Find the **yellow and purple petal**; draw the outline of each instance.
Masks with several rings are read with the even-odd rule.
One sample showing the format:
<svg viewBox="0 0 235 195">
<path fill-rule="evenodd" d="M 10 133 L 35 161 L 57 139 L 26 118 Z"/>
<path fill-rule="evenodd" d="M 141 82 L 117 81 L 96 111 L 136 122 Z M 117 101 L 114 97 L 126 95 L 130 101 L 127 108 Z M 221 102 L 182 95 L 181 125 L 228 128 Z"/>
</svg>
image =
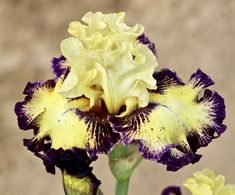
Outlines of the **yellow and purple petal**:
<svg viewBox="0 0 235 195">
<path fill-rule="evenodd" d="M 84 149 L 93 157 L 98 153 L 108 153 L 119 140 L 119 135 L 113 131 L 106 118 L 107 118 L 106 114 L 101 109 L 91 108 L 89 106 L 90 104 L 88 99 L 84 97 L 69 99 L 62 96 L 58 91 L 63 81 L 62 77 L 54 80 L 49 80 L 44 83 L 40 82 L 30 83 L 25 87 L 24 93 L 26 96 L 24 102 L 18 102 L 15 107 L 15 111 L 17 115 L 19 127 L 24 130 L 30 129 L 34 130 L 35 137 L 29 140 L 24 140 L 24 145 L 36 155 L 40 157 L 47 156 L 47 152 L 52 149 L 57 150 L 61 148 L 64 150 L 68 150 L 74 148 Z"/>
<path fill-rule="evenodd" d="M 157 82 L 157 90 L 150 90 L 150 102 L 148 106 L 144 108 L 140 108 L 130 115 L 122 118 L 118 118 L 113 116 L 109 119 L 115 131 L 120 133 L 124 144 L 128 144 L 135 143 L 139 144 L 139 149 L 145 159 L 155 160 L 166 165 L 168 170 L 175 171 L 188 164 L 197 162 L 202 155 L 195 154 L 198 148 L 206 146 L 215 138 L 225 131 L 226 126 L 222 124 L 225 117 L 225 107 L 223 98 L 218 93 L 204 88 L 214 84 L 210 77 L 200 70 L 194 73 L 187 84 L 184 84 L 177 76 L 175 72 L 165 69 L 153 75 Z M 204 91 L 203 97 L 199 98 L 199 94 Z"/>
</svg>

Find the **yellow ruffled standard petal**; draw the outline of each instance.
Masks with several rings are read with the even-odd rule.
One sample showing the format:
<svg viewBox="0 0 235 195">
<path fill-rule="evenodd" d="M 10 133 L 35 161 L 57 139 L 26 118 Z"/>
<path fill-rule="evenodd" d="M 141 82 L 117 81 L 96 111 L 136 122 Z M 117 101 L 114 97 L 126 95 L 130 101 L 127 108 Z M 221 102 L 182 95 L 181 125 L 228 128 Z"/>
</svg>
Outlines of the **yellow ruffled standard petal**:
<svg viewBox="0 0 235 195">
<path fill-rule="evenodd" d="M 100 49 L 102 48 L 111 49 L 106 46 L 116 47 L 123 42 L 136 42 L 136 38 L 143 33 L 144 29 L 142 25 L 137 24 L 131 27 L 125 24 L 125 13 L 123 12 L 118 13 L 104 14 L 100 12 L 93 13 L 89 12 L 82 17 L 82 21 L 86 24 L 84 25 L 77 21 L 70 23 L 68 30 L 69 33 L 81 41 L 85 47 L 90 48 L 95 48 Z M 100 40 L 95 40 L 94 37 L 100 37 Z M 109 44 L 108 39 L 113 45 L 113 46 Z M 108 43 L 103 41 L 105 40 L 108 41 Z"/>
<path fill-rule="evenodd" d="M 126 107 L 120 116 L 129 114 L 137 108 L 146 106 L 149 102 L 149 94 L 148 89 L 156 89 L 156 82 L 152 75 L 154 68 L 158 65 L 156 58 L 150 49 L 146 45 L 142 44 L 137 40 L 138 36 L 142 34 L 144 29 L 142 25 L 129 26 L 124 23 L 124 13 L 114 14 L 103 14 L 100 12 L 94 13 L 88 12 L 82 19 L 85 25 L 78 22 L 72 22 L 68 30 L 74 37 L 66 38 L 61 44 L 61 50 L 66 59 L 71 70 L 64 82 L 59 91 L 63 96 L 73 98 L 83 95 L 90 99 L 90 106 L 99 105 L 104 102 L 110 114 L 120 114 L 120 108 Z"/>
<path fill-rule="evenodd" d="M 30 84 L 26 87 L 25 94 L 27 94 L 26 101 L 17 103 L 16 108 L 16 112 L 18 116 L 19 126 L 23 129 L 29 129 L 31 128 L 36 129 L 36 136 L 30 141 L 32 146 L 36 140 L 38 147 L 44 144 L 45 140 L 49 140 L 51 145 L 50 148 L 57 149 L 61 148 L 65 150 L 70 149 L 74 147 L 84 149 L 90 153 L 95 155 L 97 153 L 106 153 L 117 143 L 119 136 L 113 132 L 104 114 L 100 113 L 94 109 L 90 109 L 90 101 L 84 97 L 73 99 L 69 99 L 62 96 L 58 91 L 63 83 L 63 79 L 59 78 L 58 80 L 39 84 L 40 83 Z M 29 147 L 30 143 L 25 145 Z"/>
<path fill-rule="evenodd" d="M 193 174 L 193 178 L 186 179 L 183 184 L 183 185 L 191 191 L 192 195 L 235 195 L 235 185 L 225 185 L 225 180 L 224 176 L 220 175 L 218 175 L 216 176 L 212 170 L 208 169 L 204 169 L 202 170 L 197 172 Z"/>
<path fill-rule="evenodd" d="M 198 148 L 205 146 L 214 138 L 223 133 L 226 127 L 222 123 L 225 116 L 225 108 L 223 98 L 216 93 L 206 89 L 204 95 L 200 100 L 198 97 L 198 93 L 206 87 L 214 83 L 212 80 L 200 70 L 193 74 L 188 84 L 184 84 L 176 75 L 175 73 L 169 70 L 164 70 L 154 74 L 154 77 L 157 81 L 157 89 L 150 92 L 150 103 L 147 107 L 139 109 L 129 116 L 121 118 L 112 117 L 109 119 L 114 130 L 120 133 L 124 144 L 138 143 L 140 152 L 142 153 L 144 158 L 155 160 L 167 165 L 168 170 L 175 171 L 189 163 L 196 163 L 201 157 L 195 153 Z"/>
</svg>

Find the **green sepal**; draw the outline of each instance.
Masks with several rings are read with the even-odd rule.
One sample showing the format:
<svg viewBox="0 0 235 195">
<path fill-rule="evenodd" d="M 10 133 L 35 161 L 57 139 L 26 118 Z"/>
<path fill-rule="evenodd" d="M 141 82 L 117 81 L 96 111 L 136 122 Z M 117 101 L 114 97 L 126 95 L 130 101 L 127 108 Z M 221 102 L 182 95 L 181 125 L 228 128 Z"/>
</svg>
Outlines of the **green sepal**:
<svg viewBox="0 0 235 195">
<path fill-rule="evenodd" d="M 139 152 L 138 147 L 138 146 L 134 144 L 128 145 L 124 145 L 120 143 L 111 151 L 112 152 L 108 155 L 109 157 L 109 165 L 112 172 L 115 177 L 118 181 L 129 179 L 132 174 L 134 170 L 138 165 L 142 159 L 142 157 Z"/>
</svg>

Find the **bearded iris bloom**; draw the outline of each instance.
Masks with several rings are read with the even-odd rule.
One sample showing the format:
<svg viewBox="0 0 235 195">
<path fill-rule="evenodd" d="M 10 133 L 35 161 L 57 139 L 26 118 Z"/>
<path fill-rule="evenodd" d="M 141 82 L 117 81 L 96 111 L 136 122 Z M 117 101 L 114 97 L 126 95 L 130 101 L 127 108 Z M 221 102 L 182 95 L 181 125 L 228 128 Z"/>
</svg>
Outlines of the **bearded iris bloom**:
<svg viewBox="0 0 235 195">
<path fill-rule="evenodd" d="M 42 159 L 48 172 L 55 173 L 55 166 L 73 172 L 73 169 L 81 174 L 82 171 L 67 165 L 83 152 L 89 155 L 81 155 L 94 161 L 99 153 L 108 154 L 119 142 L 125 145 L 137 144 L 140 152 L 145 159 L 149 159 L 167 165 L 168 170 L 175 171 L 188 164 L 197 162 L 201 156 L 196 153 L 197 149 L 208 145 L 212 140 L 224 132 L 226 127 L 223 123 L 225 116 L 225 107 L 223 98 L 216 92 L 206 88 L 213 84 L 212 79 L 202 71 L 198 70 L 190 77 L 189 82 L 185 83 L 179 78 L 175 72 L 167 69 L 156 71 L 158 65 L 155 46 L 144 34 L 144 27 L 140 25 L 129 26 L 124 23 L 125 13 L 111 14 L 94 13 L 88 12 L 82 19 L 83 23 L 75 21 L 70 24 L 68 31 L 72 36 L 61 42 L 62 57 L 52 59 L 52 70 L 56 77 L 45 82 L 38 81 L 34 83 L 28 83 L 24 91 L 25 100 L 16 104 L 15 111 L 18 118 L 19 127 L 24 130 L 34 129 L 34 138 L 24 140 L 24 145 L 37 156 Z M 202 92 L 204 96 L 198 98 Z"/>
<path fill-rule="evenodd" d="M 183 183 L 184 187 L 188 189 L 191 193 L 193 195 L 234 195 L 235 193 L 235 185 L 233 184 L 226 184 L 225 186 L 225 177 L 222 175 L 216 175 L 212 170 L 208 169 L 204 169 L 193 173 L 193 177 L 186 179 Z M 169 195 L 171 194 L 180 195 L 182 194 L 179 186 L 170 186 L 163 190 L 161 194 L 164 195 Z"/>
</svg>

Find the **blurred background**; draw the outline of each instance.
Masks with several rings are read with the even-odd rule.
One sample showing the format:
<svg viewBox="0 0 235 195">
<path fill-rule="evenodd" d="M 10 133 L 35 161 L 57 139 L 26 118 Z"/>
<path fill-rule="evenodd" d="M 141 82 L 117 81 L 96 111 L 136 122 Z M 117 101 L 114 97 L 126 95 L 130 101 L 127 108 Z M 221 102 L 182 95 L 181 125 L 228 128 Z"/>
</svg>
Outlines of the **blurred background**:
<svg viewBox="0 0 235 195">
<path fill-rule="evenodd" d="M 117 12 L 126 11 L 126 21 L 130 24 L 140 23 L 145 26 L 145 32 L 152 41 L 156 43 L 161 68 L 167 67 L 176 71 L 181 78 L 187 81 L 192 73 L 199 67 L 211 76 L 217 84 L 211 88 L 220 92 L 225 97 L 227 108 L 227 117 L 225 121 L 228 127 L 227 131 L 218 139 L 214 140 L 208 147 L 198 150 L 203 156 L 199 163 L 187 166 L 177 172 L 167 172 L 163 165 L 148 161 L 143 161 L 136 171 L 131 179 L 129 193 L 131 195 L 158 195 L 165 186 L 172 185 L 180 185 L 184 179 L 191 176 L 194 171 L 207 167 L 212 169 L 216 172 L 225 175 L 227 183 L 235 183 L 235 125 L 234 121 L 235 109 L 235 92 L 234 88 L 235 76 L 235 39 L 235 0 L 199 0 L 195 1 L 177 0 L 78 0 L 39 0 L 35 1 L 29 0 L 0 0 L 0 156 L 0 195 L 43 195 L 63 195 L 60 171 L 54 176 L 46 172 L 41 160 L 34 156 L 22 146 L 22 138 L 33 136 L 31 132 L 24 132 L 19 130 L 13 109 L 16 102 L 23 99 L 22 91 L 28 81 L 44 80 L 51 78 L 50 65 L 51 58 L 60 55 L 59 45 L 61 40 L 68 36 L 67 28 L 70 21 L 79 20 L 87 11 Z M 93 163 L 96 176 L 103 181 L 101 187 L 106 195 L 114 194 L 115 181 L 108 168 L 107 156 L 101 155 L 98 161 Z"/>
</svg>

